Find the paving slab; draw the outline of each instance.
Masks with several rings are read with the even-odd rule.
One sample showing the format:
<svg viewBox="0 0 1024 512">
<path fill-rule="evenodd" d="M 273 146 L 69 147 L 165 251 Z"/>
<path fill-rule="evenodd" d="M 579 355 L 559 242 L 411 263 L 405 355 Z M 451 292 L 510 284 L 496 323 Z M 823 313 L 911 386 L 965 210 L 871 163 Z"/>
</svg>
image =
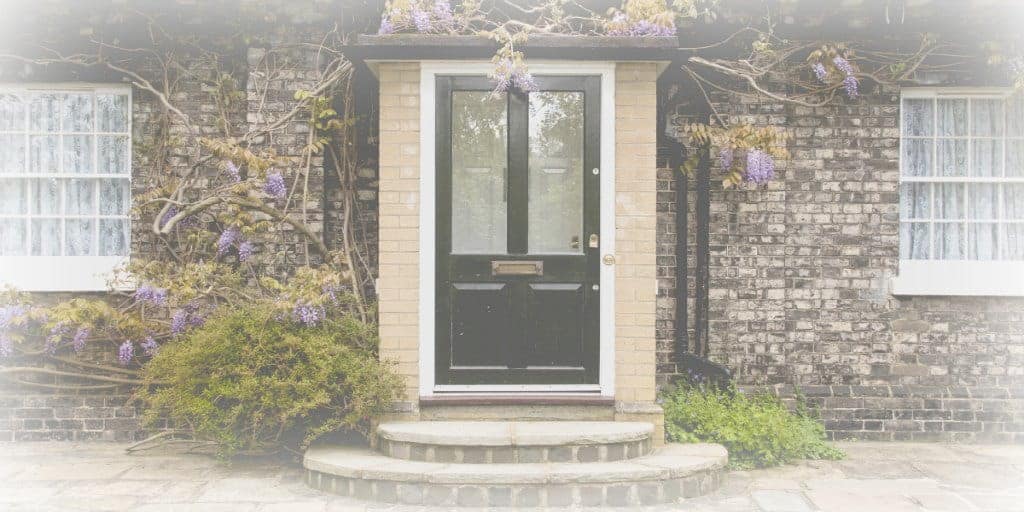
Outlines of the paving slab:
<svg viewBox="0 0 1024 512">
<path fill-rule="evenodd" d="M 133 455 L 124 454 L 125 443 L 0 443 L 0 475 L 10 475 L 0 479 L 0 512 L 22 512 L 125 510 L 148 512 L 271 512 L 275 511 L 350 512 L 436 512 L 449 509 L 373 503 L 321 493 L 305 487 L 301 467 L 279 462 L 241 462 L 228 466 L 206 456 L 170 451 L 155 451 Z M 839 443 L 849 455 L 844 461 L 803 461 L 778 468 L 729 472 L 719 492 L 677 505 L 627 509 L 648 512 L 762 512 L 791 509 L 803 511 L 792 497 L 799 497 L 812 512 L 898 512 L 903 511 L 1024 512 L 1024 484 L 1018 485 L 1024 463 L 1024 447 L 909 443 Z M 908 462 L 920 473 L 906 474 Z"/>
</svg>

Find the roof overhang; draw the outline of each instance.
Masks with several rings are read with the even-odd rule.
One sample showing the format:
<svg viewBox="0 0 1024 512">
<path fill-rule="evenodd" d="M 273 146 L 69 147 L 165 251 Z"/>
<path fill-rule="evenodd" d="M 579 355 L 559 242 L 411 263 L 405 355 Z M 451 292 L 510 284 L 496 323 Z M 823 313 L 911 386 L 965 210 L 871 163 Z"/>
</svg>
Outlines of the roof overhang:
<svg viewBox="0 0 1024 512">
<path fill-rule="evenodd" d="M 517 47 L 527 59 L 544 60 L 615 61 L 643 61 L 660 63 L 659 70 L 664 69 L 678 54 L 678 39 L 674 37 L 629 37 L 562 35 L 531 35 L 527 42 Z M 343 47 L 343 51 L 350 60 L 366 62 L 373 70 L 375 63 L 391 61 L 482 60 L 490 60 L 499 48 L 499 43 L 482 36 L 465 35 L 409 34 L 392 34 L 388 35 L 358 35 L 354 44 Z"/>
</svg>

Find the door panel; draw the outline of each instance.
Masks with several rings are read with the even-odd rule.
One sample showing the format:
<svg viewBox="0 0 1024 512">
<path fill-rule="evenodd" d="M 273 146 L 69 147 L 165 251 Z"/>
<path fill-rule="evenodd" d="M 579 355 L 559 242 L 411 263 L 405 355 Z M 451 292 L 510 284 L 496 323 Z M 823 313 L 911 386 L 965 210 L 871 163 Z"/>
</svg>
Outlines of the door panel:
<svg viewBox="0 0 1024 512">
<path fill-rule="evenodd" d="M 528 285 L 526 331 L 527 343 L 530 349 L 526 353 L 526 367 L 560 367 L 578 369 L 583 369 L 583 358 L 584 322 L 583 316 L 584 304 L 583 283 L 556 284 L 536 283 Z"/>
<path fill-rule="evenodd" d="M 516 91 L 494 95 L 486 77 L 437 77 L 437 178 L 437 234 L 435 376 L 437 384 L 597 384 L 599 355 L 599 172 L 600 83 L 598 77 L 537 77 L 541 91 L 525 94 Z"/>
<path fill-rule="evenodd" d="M 451 292 L 452 313 L 451 352 L 451 367 L 505 367 L 507 356 L 502 350 L 495 351 L 495 347 L 507 347 L 512 319 L 510 287 L 503 283 L 454 283 Z"/>
</svg>

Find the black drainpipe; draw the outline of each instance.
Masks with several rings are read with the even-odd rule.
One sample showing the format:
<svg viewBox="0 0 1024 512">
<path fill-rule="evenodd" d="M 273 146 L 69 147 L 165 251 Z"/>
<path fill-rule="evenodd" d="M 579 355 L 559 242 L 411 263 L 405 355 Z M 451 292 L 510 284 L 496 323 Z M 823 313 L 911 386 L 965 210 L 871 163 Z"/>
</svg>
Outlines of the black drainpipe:
<svg viewBox="0 0 1024 512">
<path fill-rule="evenodd" d="M 688 177 L 682 169 L 682 165 L 685 160 L 685 147 L 676 140 L 672 140 L 669 144 L 670 149 L 669 166 L 674 173 L 675 197 L 675 231 L 676 235 L 675 258 L 676 267 L 675 272 L 676 283 L 675 290 L 675 329 L 674 354 L 677 365 L 683 362 L 683 354 L 690 352 L 688 329 L 688 287 L 687 234 L 688 212 Z"/>
<path fill-rule="evenodd" d="M 706 358 L 708 354 L 709 317 L 709 241 L 710 219 L 710 147 L 703 146 L 697 150 L 700 151 L 700 158 L 696 174 L 696 240 L 695 307 L 695 337 L 693 349 L 693 353 L 702 358 Z"/>
</svg>

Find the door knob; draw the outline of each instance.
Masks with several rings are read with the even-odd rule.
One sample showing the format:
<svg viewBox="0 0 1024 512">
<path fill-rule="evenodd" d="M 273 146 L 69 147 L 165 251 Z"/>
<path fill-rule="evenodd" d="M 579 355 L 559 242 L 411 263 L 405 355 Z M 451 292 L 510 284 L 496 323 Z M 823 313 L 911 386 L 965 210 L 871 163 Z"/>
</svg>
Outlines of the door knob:
<svg viewBox="0 0 1024 512">
<path fill-rule="evenodd" d="M 602 258 L 602 262 L 606 265 L 614 265 L 615 263 L 615 259 L 614 255 L 610 254 L 605 254 Z"/>
</svg>

